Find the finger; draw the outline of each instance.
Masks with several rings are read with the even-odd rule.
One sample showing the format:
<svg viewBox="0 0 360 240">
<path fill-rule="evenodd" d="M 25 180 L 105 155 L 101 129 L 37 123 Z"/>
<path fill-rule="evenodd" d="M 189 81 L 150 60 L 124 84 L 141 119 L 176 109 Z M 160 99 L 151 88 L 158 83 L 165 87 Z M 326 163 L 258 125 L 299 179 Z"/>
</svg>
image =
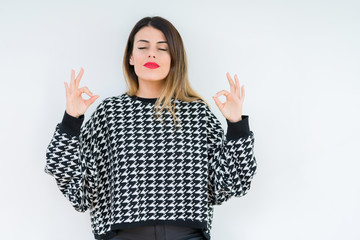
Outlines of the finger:
<svg viewBox="0 0 360 240">
<path fill-rule="evenodd" d="M 220 97 L 218 96 L 225 95 L 223 96 L 227 97 L 227 95 L 231 94 L 226 90 L 222 90 L 218 92 L 215 94 L 215 97 Z"/>
<path fill-rule="evenodd" d="M 90 96 L 93 96 L 93 93 L 88 89 L 89 88 L 85 86 L 83 87 L 78 90 L 82 93 L 85 93 Z"/>
<path fill-rule="evenodd" d="M 235 84 L 234 83 L 229 73 L 228 71 L 226 75 L 230 85 L 230 92 L 235 94 L 236 92 Z"/>
<path fill-rule="evenodd" d="M 241 89 L 241 96 L 240 100 L 243 102 L 245 98 L 245 89 L 244 84 Z"/>
<path fill-rule="evenodd" d="M 64 82 L 65 87 L 65 91 L 66 97 L 67 98 L 69 94 L 69 87 L 67 82 Z"/>
<path fill-rule="evenodd" d="M 239 80 L 237 74 L 235 74 L 235 78 L 236 90 L 236 96 L 240 97 L 240 85 Z"/>
<path fill-rule="evenodd" d="M 100 96 L 98 95 L 93 95 L 92 97 L 85 101 L 85 103 L 88 107 L 89 106 Z"/>
<path fill-rule="evenodd" d="M 71 75 L 70 84 L 70 88 L 73 92 L 75 84 L 74 83 L 75 79 L 74 81 L 75 77 L 75 72 L 72 68 L 71 71 Z"/>
<path fill-rule="evenodd" d="M 80 81 L 84 71 L 85 70 L 81 67 L 80 71 L 78 75 L 75 80 L 75 85 L 77 89 L 79 86 Z"/>
<path fill-rule="evenodd" d="M 213 98 L 215 102 L 215 103 L 218 107 L 221 111 L 224 105 L 217 97 L 213 96 Z"/>
</svg>

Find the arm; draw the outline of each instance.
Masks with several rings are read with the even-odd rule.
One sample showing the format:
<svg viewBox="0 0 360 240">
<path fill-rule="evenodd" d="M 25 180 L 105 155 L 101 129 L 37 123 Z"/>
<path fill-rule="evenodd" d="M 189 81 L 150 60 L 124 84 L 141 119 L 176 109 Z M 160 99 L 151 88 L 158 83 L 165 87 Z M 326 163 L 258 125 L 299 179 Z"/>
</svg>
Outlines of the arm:
<svg viewBox="0 0 360 240">
<path fill-rule="evenodd" d="M 99 132 L 107 127 L 100 128 L 106 122 L 103 120 L 104 114 L 103 104 L 100 104 L 82 128 L 81 126 L 84 119 L 84 114 L 77 118 L 70 115 L 65 111 L 63 119 L 61 123 L 57 124 L 54 134 L 47 148 L 46 155 L 46 161 L 45 172 L 54 177 L 59 188 L 63 195 L 70 201 L 72 205 L 77 211 L 82 212 L 86 211 L 92 204 L 96 198 L 96 158 L 100 155 L 101 151 L 100 143 L 104 135 Z"/>
<path fill-rule="evenodd" d="M 209 201 L 211 205 L 220 205 L 231 197 L 240 197 L 246 194 L 250 188 L 251 181 L 256 172 L 256 160 L 253 152 L 254 142 L 254 135 L 252 131 L 250 131 L 248 121 L 248 116 L 242 114 L 242 120 L 234 123 L 230 122 L 227 119 L 228 128 L 226 136 L 225 135 L 220 122 L 208 107 L 206 110 L 207 120 L 207 135 L 209 166 Z"/>
</svg>

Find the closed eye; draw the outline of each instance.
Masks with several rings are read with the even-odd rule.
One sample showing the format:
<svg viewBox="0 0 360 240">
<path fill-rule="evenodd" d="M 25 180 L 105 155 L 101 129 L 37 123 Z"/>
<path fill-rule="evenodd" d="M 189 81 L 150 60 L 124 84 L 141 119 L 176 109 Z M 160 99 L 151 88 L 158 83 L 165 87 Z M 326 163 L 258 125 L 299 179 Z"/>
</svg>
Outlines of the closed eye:
<svg viewBox="0 0 360 240">
<path fill-rule="evenodd" d="M 160 49 L 158 50 L 167 51 L 167 49 L 158 48 Z M 146 47 L 140 47 L 137 49 L 146 49 Z"/>
</svg>

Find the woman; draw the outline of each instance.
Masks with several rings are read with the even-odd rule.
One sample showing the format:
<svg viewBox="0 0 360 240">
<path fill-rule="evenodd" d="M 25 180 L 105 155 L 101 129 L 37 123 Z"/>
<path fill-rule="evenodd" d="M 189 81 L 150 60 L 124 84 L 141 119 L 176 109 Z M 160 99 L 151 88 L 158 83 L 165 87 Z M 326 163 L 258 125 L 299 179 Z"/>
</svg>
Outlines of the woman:
<svg viewBox="0 0 360 240">
<path fill-rule="evenodd" d="M 242 106 L 245 94 L 244 87 L 240 88 L 239 81 L 235 74 L 235 83 L 227 72 L 227 76 L 231 91 L 221 90 L 212 98 L 226 119 L 228 127 L 226 136 L 219 121 L 211 111 L 207 103 L 191 88 L 188 80 L 186 55 L 181 37 L 173 25 L 162 17 L 145 17 L 135 25 L 128 39 L 123 61 L 123 66 L 128 90 L 123 94 L 106 98 L 98 106 L 87 122 L 82 126 L 85 111 L 99 96 L 94 94 L 86 87 L 78 88 L 84 71 L 82 67 L 76 79 L 72 69 L 70 87 L 65 81 L 66 99 L 66 109 L 62 122 L 57 125 L 52 139 L 47 149 L 45 172 L 54 177 L 60 190 L 77 211 L 83 212 L 90 208 L 92 231 L 96 239 L 150 239 L 193 240 L 210 239 L 210 234 L 214 205 L 220 205 L 232 196 L 239 197 L 247 193 L 256 170 L 256 161 L 253 153 L 254 135 L 248 124 L 248 116 L 242 114 Z M 91 97 L 86 101 L 80 96 L 84 92 Z M 226 102 L 222 103 L 217 97 L 226 95 Z"/>
</svg>

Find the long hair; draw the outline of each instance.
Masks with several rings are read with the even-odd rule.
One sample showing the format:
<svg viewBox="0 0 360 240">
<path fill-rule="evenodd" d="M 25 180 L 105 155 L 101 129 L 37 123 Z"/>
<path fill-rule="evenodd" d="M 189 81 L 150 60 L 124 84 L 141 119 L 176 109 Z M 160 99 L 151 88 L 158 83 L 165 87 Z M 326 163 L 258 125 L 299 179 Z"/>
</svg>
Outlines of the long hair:
<svg viewBox="0 0 360 240">
<path fill-rule="evenodd" d="M 158 16 L 152 17 L 145 17 L 137 22 L 133 28 L 129 36 L 126 47 L 123 59 L 123 69 L 127 87 L 126 93 L 131 96 L 135 96 L 139 86 L 138 78 L 134 70 L 134 66 L 129 63 L 130 56 L 133 50 L 135 35 L 140 29 L 147 26 L 151 26 L 161 31 L 164 35 L 167 41 L 171 58 L 171 63 L 169 72 L 165 80 L 165 84 L 164 88 L 156 102 L 154 108 L 154 113 L 159 111 L 160 105 L 162 105 L 160 112 L 161 112 L 165 109 L 172 114 L 175 127 L 176 129 L 179 120 L 175 114 L 175 105 L 177 99 L 187 102 L 192 102 L 197 100 L 201 100 L 210 107 L 208 103 L 191 87 L 188 78 L 187 57 L 182 39 L 179 33 L 173 25 L 167 20 Z M 173 104 L 171 104 L 171 99 L 174 99 Z M 158 114 L 156 113 L 156 117 L 159 118 Z"/>
</svg>

